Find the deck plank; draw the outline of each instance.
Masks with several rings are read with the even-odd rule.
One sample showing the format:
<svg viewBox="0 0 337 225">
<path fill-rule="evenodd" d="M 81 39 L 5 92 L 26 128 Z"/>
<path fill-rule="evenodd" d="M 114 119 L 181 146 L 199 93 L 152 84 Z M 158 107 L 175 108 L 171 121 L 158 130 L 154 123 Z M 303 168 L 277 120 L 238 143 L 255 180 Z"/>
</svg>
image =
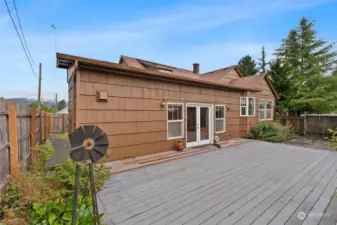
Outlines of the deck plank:
<svg viewBox="0 0 337 225">
<path fill-rule="evenodd" d="M 337 153 L 310 149 L 287 145 L 254 141 L 249 143 L 210 152 L 203 154 L 114 175 L 104 184 L 103 190 L 98 193 L 99 211 L 105 213 L 104 218 L 105 224 L 124 225 L 172 224 L 176 225 L 183 224 L 191 225 L 198 224 L 269 224 L 300 224 L 304 221 L 298 220 L 297 215 L 299 211 L 321 213 L 325 211 L 337 186 Z M 303 224 L 319 224 L 321 217 L 316 219 L 305 220 Z"/>
</svg>

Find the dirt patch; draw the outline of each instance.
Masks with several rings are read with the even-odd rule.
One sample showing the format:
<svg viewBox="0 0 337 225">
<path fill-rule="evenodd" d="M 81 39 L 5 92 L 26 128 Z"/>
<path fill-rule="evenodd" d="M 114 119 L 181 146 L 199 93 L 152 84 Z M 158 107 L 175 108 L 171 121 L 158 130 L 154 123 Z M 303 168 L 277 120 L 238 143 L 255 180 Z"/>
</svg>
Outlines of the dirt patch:
<svg viewBox="0 0 337 225">
<path fill-rule="evenodd" d="M 329 141 L 326 139 L 322 137 L 308 137 L 297 135 L 295 135 L 291 140 L 286 142 L 286 144 L 294 145 L 304 147 L 323 150 L 328 150 L 333 151 L 333 150 L 329 145 Z"/>
</svg>

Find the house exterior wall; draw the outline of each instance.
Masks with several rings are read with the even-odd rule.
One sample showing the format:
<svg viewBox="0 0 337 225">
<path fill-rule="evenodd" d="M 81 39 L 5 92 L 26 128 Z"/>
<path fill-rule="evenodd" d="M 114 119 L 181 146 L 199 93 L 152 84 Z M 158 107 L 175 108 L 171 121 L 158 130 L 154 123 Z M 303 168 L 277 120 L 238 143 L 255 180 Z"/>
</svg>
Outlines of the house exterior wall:
<svg viewBox="0 0 337 225">
<path fill-rule="evenodd" d="M 257 87 L 262 90 L 259 92 L 247 92 L 247 96 L 251 96 L 256 98 L 255 99 L 256 107 L 255 105 L 256 113 L 254 117 L 247 117 L 247 124 L 246 135 L 250 131 L 254 124 L 259 121 L 260 100 L 271 100 L 273 101 L 273 105 L 275 105 L 275 100 L 276 100 L 275 96 L 269 86 L 266 80 L 264 79 L 262 79 L 259 83 Z M 273 119 L 275 113 L 273 111 Z"/>
<path fill-rule="evenodd" d="M 68 93 L 68 112 L 69 110 L 68 117 L 68 130 L 72 132 L 76 126 L 75 122 L 76 122 L 74 117 L 75 115 L 74 111 L 75 107 L 75 65 L 74 65 L 67 69 Z"/>
<path fill-rule="evenodd" d="M 171 150 L 178 139 L 167 140 L 167 108 L 161 106 L 162 101 L 176 103 L 184 103 L 184 138 L 183 139 L 186 143 L 186 103 L 225 104 L 229 109 L 226 114 L 226 132 L 214 134 L 220 137 L 221 141 L 242 136 L 247 133 L 247 117 L 240 117 L 240 97 L 245 95 L 245 91 L 224 90 L 200 87 L 183 84 L 132 77 L 118 75 L 114 73 L 100 72 L 84 68 L 80 68 L 80 80 L 78 85 L 80 98 L 79 104 L 78 125 L 96 124 L 106 131 L 110 144 L 108 154 L 109 159 L 114 160 Z M 108 102 L 96 102 L 96 91 L 108 91 Z M 215 112 L 213 107 L 213 116 Z"/>
</svg>

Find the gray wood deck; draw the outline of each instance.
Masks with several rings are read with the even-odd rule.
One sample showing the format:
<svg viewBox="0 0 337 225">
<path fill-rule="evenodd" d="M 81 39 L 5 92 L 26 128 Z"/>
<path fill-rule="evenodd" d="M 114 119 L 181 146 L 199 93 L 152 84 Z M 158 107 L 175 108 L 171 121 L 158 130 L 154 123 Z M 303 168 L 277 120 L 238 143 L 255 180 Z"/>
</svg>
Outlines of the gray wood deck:
<svg viewBox="0 0 337 225">
<path fill-rule="evenodd" d="M 336 197 L 332 198 L 337 186 L 337 153 L 310 149 L 287 145 L 254 141 L 252 142 L 208 153 L 132 171 L 112 176 L 105 184 L 103 190 L 98 193 L 100 211 L 105 213 L 104 220 L 105 224 L 136 225 L 159 224 L 187 224 L 191 225 L 202 224 L 208 225 L 223 224 L 236 224 L 240 225 L 251 224 L 258 225 L 269 224 L 273 225 L 286 224 L 318 224 L 323 225 L 336 224 L 337 217 L 333 210 L 337 208 Z M 299 213 L 305 213 L 306 217 L 301 220 L 297 217 Z"/>
</svg>

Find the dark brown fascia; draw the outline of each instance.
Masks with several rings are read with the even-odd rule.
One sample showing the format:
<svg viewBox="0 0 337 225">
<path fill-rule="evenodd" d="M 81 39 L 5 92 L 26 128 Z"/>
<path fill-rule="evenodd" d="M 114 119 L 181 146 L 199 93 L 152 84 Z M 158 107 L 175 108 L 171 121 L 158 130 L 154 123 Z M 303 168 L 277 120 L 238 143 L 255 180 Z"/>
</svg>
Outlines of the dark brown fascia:
<svg viewBox="0 0 337 225">
<path fill-rule="evenodd" d="M 201 86 L 207 86 L 230 89 L 235 90 L 245 90 L 258 92 L 262 89 L 251 88 L 247 88 L 219 83 L 217 82 L 193 79 L 172 74 L 167 74 L 159 72 L 151 71 L 146 71 L 141 69 L 128 67 L 127 66 L 110 62 L 92 59 L 71 55 L 60 53 L 56 53 L 57 61 L 57 68 L 67 68 L 71 65 L 77 60 L 80 67 L 81 65 L 95 69 L 108 70 L 111 72 L 115 71 L 123 73 L 123 74 L 131 76 L 144 77 L 151 79 L 159 79 L 169 81 L 174 81 L 172 80 L 178 81 L 189 84 L 193 83 Z"/>
</svg>

